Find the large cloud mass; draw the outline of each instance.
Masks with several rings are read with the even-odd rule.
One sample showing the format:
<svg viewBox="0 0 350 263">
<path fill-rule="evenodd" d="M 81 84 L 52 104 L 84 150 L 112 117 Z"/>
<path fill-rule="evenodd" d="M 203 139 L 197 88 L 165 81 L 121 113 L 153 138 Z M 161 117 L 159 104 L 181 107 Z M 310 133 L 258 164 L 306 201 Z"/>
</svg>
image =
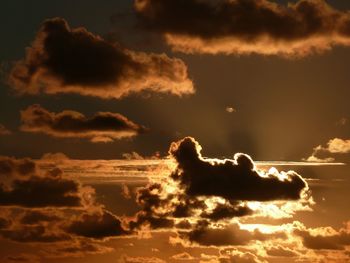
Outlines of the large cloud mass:
<svg viewBox="0 0 350 263">
<path fill-rule="evenodd" d="M 145 131 L 145 128 L 129 120 L 121 114 L 108 112 L 99 112 L 92 117 L 89 118 L 78 112 L 68 110 L 58 113 L 50 112 L 39 105 L 32 105 L 20 113 L 22 122 L 21 130 L 27 132 L 44 133 L 55 137 L 78 138 L 87 138 L 94 142 L 111 142 L 116 139 L 127 137 L 132 137 Z"/>
<path fill-rule="evenodd" d="M 194 92 L 192 81 L 188 78 L 186 66 L 182 60 L 168 57 L 164 54 L 149 54 L 141 52 L 135 52 L 124 48 L 117 44 L 109 43 L 100 37 L 89 32 L 84 28 L 71 29 L 65 20 L 60 18 L 47 19 L 41 26 L 31 47 L 27 48 L 25 59 L 17 62 L 10 73 L 9 82 L 19 93 L 36 94 L 42 92 L 50 94 L 63 93 L 72 93 L 103 98 L 119 98 L 126 95 L 143 91 L 163 92 L 178 95 L 190 94 Z"/>
<path fill-rule="evenodd" d="M 234 160 L 227 159 L 223 160 L 206 158 L 202 157 L 200 144 L 191 137 L 187 137 L 179 141 L 172 143 L 169 152 L 174 162 L 174 166 L 168 177 L 163 180 L 153 182 L 146 187 L 140 188 L 137 195 L 137 202 L 143 208 L 129 224 L 131 230 L 143 226 L 148 226 L 152 229 L 164 228 L 191 229 L 195 226 L 196 231 L 189 232 L 186 236 L 189 240 L 194 242 L 198 233 L 201 238 L 206 233 L 212 234 L 211 230 L 212 225 L 232 220 L 234 218 L 254 216 L 259 212 L 249 202 L 259 202 L 263 208 L 263 203 L 279 202 L 281 204 L 288 202 L 308 202 L 308 186 L 305 180 L 295 172 L 279 172 L 273 169 L 268 172 L 257 169 L 249 156 L 244 154 L 236 154 Z M 295 206 L 295 210 L 302 209 L 302 206 Z M 269 217 L 274 217 L 273 213 Z"/>
<path fill-rule="evenodd" d="M 95 190 L 91 187 L 83 185 L 77 180 L 67 176 L 59 167 L 51 167 L 44 170 L 34 161 L 30 159 L 17 159 L 9 157 L 0 156 L 0 237 L 6 239 L 18 242 L 35 243 L 52 243 L 50 254 L 59 253 L 63 257 L 68 254 L 73 256 L 83 253 L 104 253 L 109 250 L 96 245 L 91 238 L 95 240 L 129 234 L 119 218 L 105 209 L 103 205 L 96 202 Z"/>
<path fill-rule="evenodd" d="M 287 6 L 266 0 L 221 0 L 217 1 L 201 0 L 135 0 L 135 6 L 141 25 L 147 29 L 162 33 L 165 37 L 166 41 L 174 50 L 189 53 L 205 53 L 246 54 L 255 53 L 268 55 L 275 54 L 288 56 L 292 55 L 302 56 L 314 51 L 320 51 L 328 49 L 335 45 L 350 45 L 350 13 L 336 10 L 322 0 L 300 0 L 295 3 L 289 3 Z"/>
</svg>

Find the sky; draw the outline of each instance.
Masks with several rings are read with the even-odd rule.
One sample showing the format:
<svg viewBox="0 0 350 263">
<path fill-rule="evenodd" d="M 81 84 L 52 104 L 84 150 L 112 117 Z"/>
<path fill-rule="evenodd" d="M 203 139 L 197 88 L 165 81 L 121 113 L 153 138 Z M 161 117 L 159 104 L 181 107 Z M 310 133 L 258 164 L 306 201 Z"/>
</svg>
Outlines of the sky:
<svg viewBox="0 0 350 263">
<path fill-rule="evenodd" d="M 45 1 L 5 0 L 0 3 L 0 101 L 0 262 L 209 262 L 350 262 L 349 162 L 350 158 L 350 80 L 347 63 L 350 59 L 350 2 L 337 0 L 299 0 L 295 1 L 247 0 L 109 0 Z"/>
</svg>

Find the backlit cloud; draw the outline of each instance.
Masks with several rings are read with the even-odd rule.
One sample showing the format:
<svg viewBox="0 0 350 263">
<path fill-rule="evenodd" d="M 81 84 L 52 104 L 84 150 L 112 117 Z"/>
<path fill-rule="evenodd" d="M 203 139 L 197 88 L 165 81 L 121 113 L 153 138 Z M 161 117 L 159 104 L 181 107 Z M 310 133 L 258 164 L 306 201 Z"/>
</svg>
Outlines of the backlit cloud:
<svg viewBox="0 0 350 263">
<path fill-rule="evenodd" d="M 205 160 L 201 155 L 201 146 L 192 138 L 188 137 L 180 141 L 171 145 L 170 153 L 175 159 L 178 165 L 176 171 L 172 174 L 172 178 L 180 183 L 184 188 L 187 194 L 191 196 L 215 196 L 222 197 L 229 200 L 252 201 L 287 200 L 296 200 L 301 198 L 303 192 L 308 188 L 306 183 L 301 176 L 292 171 L 279 173 L 276 171 L 263 174 L 257 170 L 253 161 L 248 155 L 239 153 L 235 155 L 234 160 L 217 160 L 219 159 Z"/>
<path fill-rule="evenodd" d="M 198 224 L 195 229 L 186 234 L 189 240 L 198 244 L 206 246 L 230 246 L 247 245 L 250 241 L 264 240 L 278 238 L 287 238 L 283 233 L 263 234 L 258 229 L 252 232 L 248 230 L 243 229 L 242 230 L 238 224 L 233 224 L 225 225 L 221 227 L 210 227 L 206 222 Z"/>
<path fill-rule="evenodd" d="M 249 54 L 254 53 L 268 55 L 303 56 L 313 52 L 318 52 L 330 49 L 337 45 L 350 46 L 350 16 L 348 12 L 340 11 L 335 9 L 322 0 L 302 0 L 286 5 L 266 0 L 221 0 L 217 1 L 201 0 L 135 0 L 134 4 L 141 26 L 149 30 L 163 34 L 167 43 L 175 50 L 187 53 L 204 53 L 215 54 L 219 53 L 230 54 Z"/>
<path fill-rule="evenodd" d="M 56 137 L 65 138 L 85 138 L 89 139 L 93 142 L 111 142 L 115 140 L 127 137 L 132 137 L 145 131 L 145 128 L 129 120 L 121 114 L 108 112 L 99 112 L 91 117 L 87 117 L 80 113 L 75 111 L 66 110 L 59 113 L 50 112 L 39 105 L 32 105 L 21 112 L 21 119 L 22 121 L 21 130 L 26 132 L 43 133 Z"/>
<path fill-rule="evenodd" d="M 145 91 L 168 93 L 174 94 L 179 96 L 194 93 L 193 85 L 187 74 L 187 67 L 181 59 L 171 58 L 164 54 L 157 54 L 131 51 L 117 44 L 109 43 L 100 37 L 89 32 L 84 28 L 70 28 L 67 22 L 61 18 L 52 18 L 44 21 L 36 36 L 35 40 L 27 50 L 25 59 L 17 62 L 10 73 L 9 82 L 20 94 L 32 94 L 45 93 L 49 94 L 66 93 L 72 93 L 103 98 L 119 98 L 134 93 Z"/>
<path fill-rule="evenodd" d="M 294 172 L 279 172 L 275 169 L 271 169 L 267 172 L 257 169 L 249 156 L 244 154 L 236 154 L 234 160 L 227 159 L 223 160 L 206 158 L 201 155 L 201 147 L 197 141 L 189 136 L 179 141 L 172 143 L 169 151 L 171 158 L 174 162 L 167 178 L 159 178 L 145 187 L 140 188 L 137 193 L 137 203 L 143 208 L 129 223 L 129 227 L 133 230 L 148 227 L 152 229 L 164 228 L 181 230 L 187 232 L 182 236 L 194 243 L 198 236 L 226 236 L 226 234 L 220 234 L 227 226 L 222 222 L 230 222 L 234 219 L 259 216 L 270 218 L 282 218 L 291 217 L 295 211 L 310 210 L 309 206 L 312 202 L 312 198 L 310 198 L 308 185 L 302 177 Z M 243 230 L 249 237 L 245 242 L 258 237 L 252 232 Z M 217 229 L 217 224 L 223 224 L 222 230 Z M 209 245 L 209 241 L 198 242 Z M 223 243 L 236 243 L 231 240 Z"/>
</svg>

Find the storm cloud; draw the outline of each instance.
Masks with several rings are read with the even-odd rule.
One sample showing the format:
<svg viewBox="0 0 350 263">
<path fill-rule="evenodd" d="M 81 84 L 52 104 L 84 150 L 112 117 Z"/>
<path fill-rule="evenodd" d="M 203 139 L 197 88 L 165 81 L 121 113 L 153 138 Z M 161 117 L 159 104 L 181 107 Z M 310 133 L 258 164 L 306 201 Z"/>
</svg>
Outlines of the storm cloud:
<svg viewBox="0 0 350 263">
<path fill-rule="evenodd" d="M 181 59 L 171 58 L 164 54 L 157 54 L 131 51 L 116 43 L 109 43 L 100 37 L 89 32 L 84 28 L 71 29 L 66 21 L 61 18 L 52 18 L 44 21 L 31 46 L 27 48 L 26 57 L 15 64 L 9 75 L 9 84 L 21 94 L 32 94 L 45 93 L 49 94 L 66 93 L 72 93 L 103 98 L 120 98 L 127 95 L 144 91 L 167 93 L 178 95 L 190 94 L 194 92 L 193 85 L 187 74 L 187 67 Z"/>
<path fill-rule="evenodd" d="M 254 53 L 268 55 L 301 56 L 329 49 L 336 45 L 350 46 L 350 16 L 348 12 L 340 11 L 335 9 L 322 0 L 302 0 L 286 5 L 266 0 L 221 0 L 217 1 L 201 0 L 135 0 L 134 4 L 139 20 L 139 26 L 146 29 L 160 33 L 164 36 L 166 41 L 174 50 L 189 53 L 204 53 L 215 54 L 219 53 L 230 54 L 249 54 Z"/>
<path fill-rule="evenodd" d="M 21 130 L 26 132 L 43 133 L 56 137 L 63 138 L 85 138 L 89 139 L 93 142 L 111 142 L 114 140 L 137 135 L 146 131 L 144 127 L 134 123 L 122 115 L 117 113 L 105 112 L 99 112 L 91 117 L 87 117 L 80 113 L 75 111 L 66 110 L 59 113 L 50 112 L 39 105 L 32 105 L 21 112 L 21 119 L 22 121 Z"/>
</svg>

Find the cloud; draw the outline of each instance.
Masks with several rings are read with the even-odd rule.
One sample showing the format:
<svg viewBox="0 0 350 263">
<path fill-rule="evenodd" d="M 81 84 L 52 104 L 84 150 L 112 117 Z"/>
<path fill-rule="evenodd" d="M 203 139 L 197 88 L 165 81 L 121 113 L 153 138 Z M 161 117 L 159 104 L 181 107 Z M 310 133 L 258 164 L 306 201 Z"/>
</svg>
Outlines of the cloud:
<svg viewBox="0 0 350 263">
<path fill-rule="evenodd" d="M 93 190 L 89 187 L 83 186 L 77 181 L 65 177 L 60 169 L 56 168 L 44 173 L 36 168 L 34 161 L 27 159 L 16 159 L 8 157 L 0 157 L 0 173 L 3 177 L 0 177 L 0 206 L 37 207 L 75 207 L 82 206 L 90 202 L 89 197 Z"/>
<path fill-rule="evenodd" d="M 11 134 L 11 131 L 7 129 L 4 125 L 0 124 L 0 135 L 7 135 Z"/>
<path fill-rule="evenodd" d="M 49 222 L 56 221 L 61 219 L 60 216 L 57 215 L 51 212 L 50 214 L 39 210 L 30 210 L 26 211 L 20 220 L 20 221 L 22 224 L 31 225 L 38 224 L 44 222 Z"/>
<path fill-rule="evenodd" d="M 231 113 L 237 112 L 236 111 L 236 109 L 232 107 L 228 107 L 230 106 L 226 107 L 225 111 L 226 109 L 226 112 Z"/>
<path fill-rule="evenodd" d="M 335 158 L 332 157 L 320 158 L 314 155 L 316 154 L 314 152 L 312 155 L 305 159 L 302 159 L 308 162 L 323 163 L 327 163 L 335 161 Z"/>
<path fill-rule="evenodd" d="M 350 153 L 350 140 L 343 139 L 337 138 L 333 138 L 335 139 L 330 139 L 325 147 L 321 145 L 319 145 L 313 149 L 313 153 L 307 158 L 304 160 L 311 162 L 332 162 L 336 159 L 332 157 L 318 157 L 319 155 L 332 154 L 345 154 Z"/>
<path fill-rule="evenodd" d="M 39 257 L 38 257 L 34 255 L 29 254 L 25 254 L 21 253 L 22 254 L 15 253 L 17 254 L 10 255 L 3 258 L 2 260 L 7 263 L 21 262 L 34 263 L 39 263 L 40 261 Z"/>
<path fill-rule="evenodd" d="M 267 249 L 266 254 L 267 252 L 267 255 L 275 257 L 296 257 L 297 255 L 297 253 L 292 250 L 288 248 L 284 248 L 284 247 L 280 245 L 276 245 L 278 246 L 272 247 Z"/>
<path fill-rule="evenodd" d="M 164 263 L 167 262 L 159 258 L 155 257 L 139 257 L 123 256 L 119 261 L 119 262 L 124 263 Z"/>
<path fill-rule="evenodd" d="M 99 112 L 91 117 L 87 117 L 80 113 L 75 111 L 66 110 L 59 113 L 50 112 L 39 105 L 35 104 L 30 106 L 21 112 L 21 122 L 22 120 L 21 130 L 26 132 L 39 133 L 44 133 L 54 137 L 63 138 L 86 138 L 91 140 L 91 142 L 111 142 L 118 139 L 135 136 L 146 131 L 144 127 L 134 123 L 122 115 L 117 113 L 105 112 Z"/>
<path fill-rule="evenodd" d="M 334 138 L 334 139 L 329 140 L 326 147 L 322 148 L 324 147 L 319 148 L 319 150 L 327 151 L 330 153 L 350 153 L 350 139 L 348 140 L 346 140 L 338 138 Z"/>
<path fill-rule="evenodd" d="M 40 159 L 38 165 L 32 159 L 17 159 L 9 157 L 0 157 L 0 164 L 0 218 L 0 237 L 7 242 L 26 243 L 40 247 L 40 255 L 46 259 L 55 258 L 80 257 L 89 254 L 101 254 L 110 252 L 115 249 L 101 245 L 101 241 L 105 241 L 109 238 L 129 235 L 131 233 L 123 224 L 121 219 L 105 209 L 103 205 L 97 202 L 95 191 L 91 186 L 84 186 L 76 179 L 69 177 L 59 168 L 53 164 L 43 168 Z M 25 261 L 25 257 L 14 257 L 10 255 L 5 262 Z M 47 159 L 56 161 L 58 156 L 49 154 Z M 58 157 L 62 157 L 61 153 Z"/>
<path fill-rule="evenodd" d="M 176 254 L 170 257 L 175 260 L 186 261 L 190 260 L 191 261 L 195 259 L 195 258 L 188 253 L 187 252 L 183 252 L 183 253 Z"/>
<path fill-rule="evenodd" d="M 87 255 L 88 254 L 93 254 L 91 255 L 108 253 L 114 251 L 114 248 L 105 246 L 102 245 L 97 242 L 93 242 L 90 240 L 79 239 L 74 241 L 71 240 L 65 243 L 61 243 L 57 245 L 54 247 L 52 247 L 46 251 L 50 258 L 57 258 L 78 257 L 82 257 Z"/>
<path fill-rule="evenodd" d="M 5 206 L 39 207 L 74 207 L 81 206 L 83 201 L 83 188 L 76 182 L 72 180 L 59 177 L 58 178 L 50 177 L 33 176 L 26 180 L 15 179 L 12 183 L 11 189 L 0 188 L 0 205 Z"/>
<path fill-rule="evenodd" d="M 3 179 L 3 177 L 18 177 L 16 176 L 23 177 L 28 176 L 35 173 L 36 169 L 36 165 L 34 161 L 28 158 L 18 159 L 13 158 L 5 156 L 0 156 L 0 179 L 4 180 Z"/>
<path fill-rule="evenodd" d="M 59 152 L 55 153 L 45 153 L 41 158 L 41 160 L 45 161 L 60 162 L 69 161 L 69 157 L 66 154 Z"/>
<path fill-rule="evenodd" d="M 350 222 L 348 222 L 344 228 L 342 228 L 337 231 L 331 228 L 327 228 L 305 229 L 297 229 L 293 232 L 298 236 L 301 237 L 304 246 L 311 249 L 318 250 L 344 250 L 346 246 L 350 246 Z"/>
<path fill-rule="evenodd" d="M 234 254 L 228 257 L 221 257 L 219 260 L 220 263 L 264 263 L 267 261 L 263 261 L 258 258 L 258 256 L 252 253 L 248 252 L 244 253 L 237 251 Z"/>
<path fill-rule="evenodd" d="M 129 50 L 116 43 L 110 43 L 100 37 L 89 32 L 84 28 L 70 28 L 67 22 L 61 18 L 52 18 L 44 21 L 31 46 L 27 48 L 26 57 L 15 64 L 9 75 L 9 84 L 21 94 L 32 94 L 45 93 L 49 94 L 66 93 L 72 93 L 106 99 L 113 98 L 117 99 L 130 94 L 145 91 L 175 94 L 179 96 L 194 93 L 193 83 L 188 77 L 186 64 L 181 60 L 176 58 L 171 58 L 164 54 L 158 54 L 139 52 Z"/>
<path fill-rule="evenodd" d="M 12 240 L 12 241 L 28 243 L 35 242 L 35 243 L 39 242 L 50 243 L 63 241 L 68 239 L 69 237 L 65 234 L 61 232 L 51 231 L 44 225 L 21 225 L 19 226 L 14 226 L 0 231 L 0 235 L 4 238 Z"/>
<path fill-rule="evenodd" d="M 172 143 L 169 151 L 170 155 L 171 169 L 165 177 L 156 178 L 148 185 L 138 189 L 136 201 L 141 209 L 128 223 L 131 230 L 135 231 L 147 227 L 151 230 L 162 229 L 171 229 L 181 232 L 189 232 L 188 239 L 193 242 L 197 240 L 203 244 L 208 243 L 206 236 L 227 235 L 228 230 L 224 228 L 216 230 L 217 224 L 230 225 L 231 219 L 264 217 L 269 219 L 291 217 L 297 211 L 310 209 L 309 205 L 312 201 L 306 181 L 299 175 L 294 172 L 278 172 L 276 168 L 267 172 L 257 169 L 249 156 L 244 154 L 236 154 L 234 160 L 227 159 L 223 160 L 202 157 L 200 144 L 189 136 L 179 141 Z M 248 240 L 258 237 L 244 230 L 238 235 L 243 237 L 245 233 L 249 236 Z M 229 235 L 227 243 L 234 243 L 235 236 Z M 203 222 L 207 225 L 203 228 Z M 200 237 L 204 237 L 203 242 Z"/>
<path fill-rule="evenodd" d="M 67 227 L 68 232 L 76 235 L 81 236 L 98 239 L 109 237 L 124 235 L 128 233 L 122 226 L 122 224 L 120 220 L 110 212 L 104 210 L 104 211 L 95 212 L 91 214 L 85 213 L 80 215 L 78 219 L 72 221 Z"/>
<path fill-rule="evenodd" d="M 194 196 L 215 196 L 222 197 L 229 200 L 254 201 L 289 200 L 298 200 L 308 188 L 306 181 L 299 175 L 292 171 L 278 173 L 275 169 L 273 173 L 265 173 L 257 170 L 253 161 L 248 155 L 240 153 L 235 155 L 233 160 L 204 159 L 201 154 L 201 147 L 191 136 L 172 144 L 169 151 L 177 163 L 177 169 L 172 173 L 172 178 L 180 183 L 185 189 L 187 195 Z"/>
<path fill-rule="evenodd" d="M 253 212 L 249 207 L 245 206 L 234 205 L 226 204 L 220 204 L 220 203 L 210 212 L 202 212 L 201 217 L 216 221 L 223 219 L 230 219 L 235 217 L 239 217 L 247 215 L 251 215 Z"/>
<path fill-rule="evenodd" d="M 212 227 L 208 226 L 208 222 L 205 221 L 198 224 L 195 229 L 186 234 L 189 241 L 194 242 L 200 245 L 207 246 L 232 246 L 247 245 L 249 242 L 259 240 L 263 241 L 268 239 L 281 238 L 287 237 L 282 233 L 265 234 L 257 230 L 252 232 L 248 230 L 242 229 L 240 228 L 239 224 L 231 224 L 225 225 L 221 227 Z"/>
<path fill-rule="evenodd" d="M 336 45 L 350 46 L 350 14 L 335 9 L 322 0 L 301 0 L 285 5 L 266 0 L 221 0 L 217 1 L 201 0 L 135 0 L 134 4 L 138 17 L 140 27 L 162 34 L 167 42 L 174 50 L 187 53 L 230 54 L 249 54 L 253 53 L 267 55 L 304 56 L 314 52 L 318 52 L 330 49 Z"/>
</svg>

